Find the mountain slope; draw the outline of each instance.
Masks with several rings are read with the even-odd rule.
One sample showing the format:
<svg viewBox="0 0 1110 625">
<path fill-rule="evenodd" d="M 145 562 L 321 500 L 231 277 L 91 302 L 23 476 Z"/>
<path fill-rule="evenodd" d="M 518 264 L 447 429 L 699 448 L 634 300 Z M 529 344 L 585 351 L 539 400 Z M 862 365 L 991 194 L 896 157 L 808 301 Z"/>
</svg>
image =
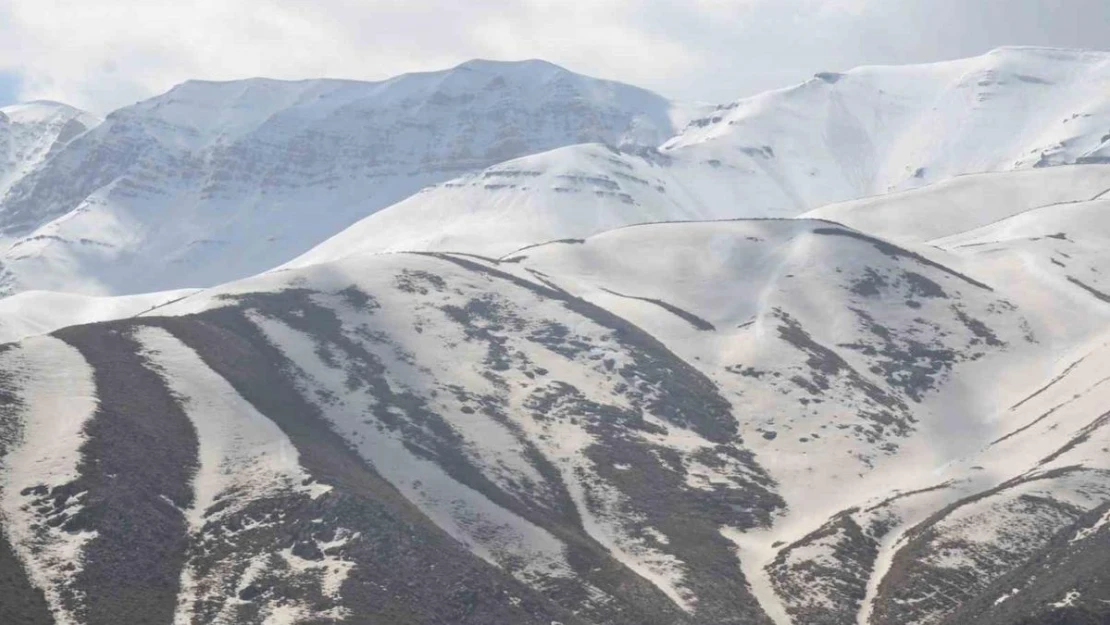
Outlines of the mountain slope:
<svg viewBox="0 0 1110 625">
<path fill-rule="evenodd" d="M 1110 154 L 1110 53 L 1061 49 L 1004 47 L 979 57 L 922 65 L 861 67 L 842 74 L 821 73 L 800 86 L 737 101 L 696 122 L 664 147 L 668 152 L 697 147 L 726 162 L 771 149 L 762 156 L 762 168 L 779 180 L 785 192 L 797 198 L 799 209 L 840 200 L 911 188 L 963 174 L 1105 160 Z"/>
<path fill-rule="evenodd" d="M 954 253 L 911 251 L 827 221 L 764 220 L 644 225 L 532 248 L 500 261 L 448 254 L 365 255 L 267 274 L 195 294 L 129 320 L 75 327 L 6 347 L 0 362 L 6 394 L 0 500 L 7 540 L 21 567 L 0 582 L 5 597 L 30 583 L 43 591 L 43 609 L 77 623 L 109 623 L 151 614 L 159 622 L 220 623 L 387 621 L 393 623 L 855 623 L 861 612 L 875 625 L 939 621 L 979 602 L 1036 558 L 1066 558 L 1054 539 L 1093 525 L 1107 497 L 1099 403 L 1101 356 L 1052 364 L 1047 389 L 1030 397 L 1059 353 L 1099 352 L 1095 322 L 1082 337 L 1062 335 L 1010 301 L 1009 286 L 950 268 Z M 930 589 L 971 573 L 981 580 L 947 602 L 928 601 Z M 35 432 L 63 417 L 71 433 L 45 454 Z M 83 554 L 76 574 L 57 575 L 57 554 Z M 1051 609 L 1047 597 L 1022 599 L 1021 618 Z M 1100 590 L 1084 586 L 1085 609 L 1100 611 Z M 967 534 L 968 518 L 1002 536 Z M 52 390 L 63 384 L 84 390 L 59 397 Z M 1071 583 L 1064 569 L 1045 588 Z M 1102 541 L 1100 524 L 1083 538 Z"/>
<path fill-rule="evenodd" d="M 104 294 L 216 284 L 285 263 L 364 217 L 366 221 L 345 236 L 360 241 L 351 252 L 409 249 L 468 251 L 493 255 L 551 238 L 578 238 L 613 227 L 644 221 L 796 215 L 819 205 L 939 183 L 961 174 L 1104 161 L 1110 134 L 1110 54 L 1035 48 L 1002 48 L 981 57 L 927 65 L 861 68 L 842 74 L 821 74 L 804 84 L 723 105 L 674 134 L 685 113 L 657 96 L 628 86 L 582 77 L 542 62 L 505 63 L 473 62 L 445 72 L 405 76 L 378 84 L 339 81 L 187 83 L 160 97 L 113 113 L 107 123 L 75 142 L 14 187 L 0 207 L 0 225 L 15 245 L 3 259 L 8 292 L 32 288 Z M 345 243 L 306 257 L 299 264 L 343 257 Z M 563 147 L 592 141 L 626 148 L 609 154 L 592 145 Z M 414 197 L 416 190 L 467 174 Z M 493 235 L 488 224 L 497 224 L 506 236 Z"/>
<path fill-rule="evenodd" d="M 455 251 L 500 256 L 529 245 L 555 239 L 581 238 L 616 227 L 642 222 L 727 218 L 752 212 L 762 213 L 756 206 L 737 205 L 732 199 L 743 191 L 731 173 L 713 167 L 679 161 L 654 149 L 622 149 L 595 144 L 573 146 L 517 159 L 428 188 L 351 226 L 289 263 L 289 267 L 336 260 L 354 254 L 416 250 Z"/>
<path fill-rule="evenodd" d="M 991 283 L 1008 285 L 1009 298 L 1030 316 L 1053 328 L 1053 333 L 1069 344 L 1086 336 L 1109 321 L 1105 304 L 1110 285 L 1104 277 L 1110 270 L 1106 263 L 1107 206 L 1110 199 L 1110 166 L 1086 165 L 965 176 L 921 189 L 823 207 L 807 213 L 807 217 L 832 219 L 924 252 L 945 250 L 951 267 L 975 273 Z"/>
<path fill-rule="evenodd" d="M 0 300 L 0 343 L 14 342 L 28 337 L 49 333 L 64 327 L 130 317 L 161 306 L 196 292 L 193 288 L 183 290 L 124 296 L 101 297 L 41 291 L 26 291 Z"/>
<path fill-rule="evenodd" d="M 396 189 L 464 162 L 476 169 L 383 210 L 277 270 L 211 288 L 107 299 L 30 292 L 8 299 L 12 337 L 95 320 L 0 346 L 0 620 L 32 624 L 309 624 L 342 622 L 609 625 L 917 625 L 1101 623 L 1110 618 L 1110 588 L 1102 572 L 1110 553 L 1110 396 L 1109 167 L 1098 161 L 1106 54 L 1007 48 L 977 59 L 910 68 L 864 68 L 726 106 L 659 148 L 635 145 L 672 113 L 630 113 L 644 101 L 539 63 L 475 65 L 373 85 L 340 82 L 189 84 L 80 135 L 13 188 L 16 208 L 93 186 L 95 195 L 8 248 L 8 279 L 95 280 L 94 291 L 156 281 L 190 233 L 266 227 L 324 231 L 333 190 Z M 517 132 L 538 142 L 570 134 L 565 116 L 545 117 L 548 98 L 602 138 L 486 166 L 472 152 L 521 107 Z M 217 277 L 271 257 L 244 244 L 197 253 L 187 275 Z M 376 151 L 342 157 L 362 136 L 347 131 L 366 110 L 399 115 Z M 277 224 L 237 211 L 266 184 L 300 220 Z M 821 198 L 844 199 L 888 188 L 909 190 L 820 208 L 804 218 L 723 219 L 735 215 L 791 215 Z M 1057 122 L 1053 116 L 1078 101 L 1091 111 Z M 489 125 L 464 123 L 479 104 Z M 28 213 L 14 210 L 3 216 L 15 230 Z M 963 168 L 1004 171 L 945 178 Z M 446 127 L 465 149 L 444 148 Z M 336 170 L 362 171 L 345 187 Z"/>
<path fill-rule="evenodd" d="M 801 85 L 725 105 L 695 121 L 656 151 L 603 149 L 597 146 L 574 146 L 505 163 L 432 187 L 364 220 L 297 260 L 294 265 L 338 259 L 349 253 L 408 250 L 464 251 L 494 256 L 544 240 L 585 237 L 610 228 L 651 221 L 794 216 L 827 203 L 877 196 L 813 213 L 895 238 L 949 225 L 955 233 L 967 219 L 989 220 L 988 212 L 960 202 L 990 200 L 994 205 L 1011 209 L 1082 199 L 1106 190 L 1104 168 L 1077 168 L 1037 175 L 1047 165 L 1104 162 L 1110 142 L 1110 53 L 1004 47 L 981 57 L 928 65 L 861 68 L 839 75 L 823 74 Z M 886 204 L 886 193 L 934 184 L 937 195 L 909 195 L 921 202 L 946 201 L 953 205 L 939 217 L 906 222 L 904 231 L 892 232 L 881 223 L 858 222 L 871 204 Z M 1038 169 L 1007 178 L 961 180 L 954 175 Z M 877 209 L 876 215 L 896 218 L 894 212 Z M 932 209 L 915 203 L 912 210 Z M 959 197 L 965 187 L 974 194 Z"/>
<path fill-rule="evenodd" d="M 378 83 L 326 80 L 287 82 L 259 79 L 221 83 L 190 81 L 162 95 L 110 114 L 104 124 L 75 141 L 13 187 L 0 206 L 0 229 L 15 245 L 3 258 L 8 292 L 36 288 L 96 294 L 131 293 L 187 286 L 209 286 L 265 270 L 289 259 L 357 220 L 425 186 L 514 157 L 574 143 L 657 144 L 674 133 L 673 106 L 655 94 L 622 84 L 588 78 L 540 61 L 513 63 L 474 61 L 443 72 L 407 75 Z"/>
<path fill-rule="evenodd" d="M 39 167 L 52 154 L 60 150 L 77 136 L 98 124 L 100 120 L 89 114 L 60 103 L 40 101 L 0 107 L 0 198 L 4 197 L 10 188 Z"/>
<path fill-rule="evenodd" d="M 917 189 L 824 206 L 805 213 L 806 217 L 833 220 L 875 235 L 905 243 L 922 243 L 970 231 L 1034 209 L 1091 200 L 1110 195 L 1110 165 L 1079 165 L 962 176 Z"/>
</svg>

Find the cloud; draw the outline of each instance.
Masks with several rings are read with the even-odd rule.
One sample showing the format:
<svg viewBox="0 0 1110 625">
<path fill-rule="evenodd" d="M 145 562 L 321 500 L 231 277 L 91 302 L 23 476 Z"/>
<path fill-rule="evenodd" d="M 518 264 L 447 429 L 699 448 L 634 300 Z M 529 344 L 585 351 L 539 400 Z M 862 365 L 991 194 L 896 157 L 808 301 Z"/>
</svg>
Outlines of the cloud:
<svg viewBox="0 0 1110 625">
<path fill-rule="evenodd" d="M 102 113 L 162 91 L 188 78 L 229 79 L 261 75 L 283 78 L 329 76 L 374 80 L 409 71 L 441 69 L 475 57 L 507 59 L 544 58 L 579 72 L 636 83 L 673 97 L 723 102 L 764 89 L 788 85 L 821 70 L 846 69 L 859 64 L 918 62 L 972 55 L 1006 43 L 1090 47 L 1105 46 L 1105 24 L 1110 22 L 1110 4 L 1102 0 L 897 0 L 469 0 L 96 0 L 0 0 L 0 70 L 22 75 L 21 97 L 58 99 Z"/>
</svg>

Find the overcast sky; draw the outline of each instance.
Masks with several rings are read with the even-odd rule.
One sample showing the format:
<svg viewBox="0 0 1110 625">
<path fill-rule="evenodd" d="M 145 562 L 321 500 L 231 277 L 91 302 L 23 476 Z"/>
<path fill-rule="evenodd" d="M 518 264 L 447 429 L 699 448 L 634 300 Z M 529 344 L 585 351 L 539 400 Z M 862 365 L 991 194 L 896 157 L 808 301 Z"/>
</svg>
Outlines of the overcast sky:
<svg viewBox="0 0 1110 625">
<path fill-rule="evenodd" d="M 515 59 L 543 58 L 582 73 L 634 83 L 677 99 L 721 102 L 803 80 L 816 72 L 841 70 L 860 65 L 923 62 L 978 55 L 1000 45 L 1036 45 L 1110 49 L 1110 0 L 0 0 L 0 104 L 19 99 L 57 99 L 101 114 L 165 90 L 188 78 L 227 79 L 255 76 L 298 78 L 325 76 L 374 80 L 405 72 L 449 67 L 471 58 Z"/>
</svg>

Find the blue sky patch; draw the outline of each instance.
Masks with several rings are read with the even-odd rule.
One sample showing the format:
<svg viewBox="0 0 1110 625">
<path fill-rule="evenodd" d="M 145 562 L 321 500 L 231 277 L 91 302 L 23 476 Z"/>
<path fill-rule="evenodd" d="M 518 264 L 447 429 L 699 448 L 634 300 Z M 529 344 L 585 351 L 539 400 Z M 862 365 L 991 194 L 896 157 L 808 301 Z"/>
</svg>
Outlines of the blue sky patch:
<svg viewBox="0 0 1110 625">
<path fill-rule="evenodd" d="M 18 73 L 4 70 L 0 70 L 0 106 L 4 106 L 18 101 L 22 79 Z"/>
</svg>

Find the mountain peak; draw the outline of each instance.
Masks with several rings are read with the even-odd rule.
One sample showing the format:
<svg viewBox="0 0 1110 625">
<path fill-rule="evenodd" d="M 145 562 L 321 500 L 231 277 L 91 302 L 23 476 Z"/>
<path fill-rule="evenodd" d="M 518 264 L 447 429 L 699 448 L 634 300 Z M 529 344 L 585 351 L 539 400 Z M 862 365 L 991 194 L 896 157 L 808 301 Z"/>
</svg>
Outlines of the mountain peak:
<svg viewBox="0 0 1110 625">
<path fill-rule="evenodd" d="M 4 114 L 11 122 L 27 124 L 46 122 L 61 119 L 65 122 L 69 119 L 78 119 L 87 126 L 95 125 L 97 120 L 93 115 L 64 103 L 48 100 L 35 100 L 1 107 L 0 112 Z"/>
<path fill-rule="evenodd" d="M 548 61 L 540 59 L 501 60 L 476 58 L 461 63 L 453 68 L 489 72 L 501 72 L 518 69 L 527 70 L 539 70 L 543 69 L 569 72 L 569 70 Z"/>
<path fill-rule="evenodd" d="M 39 228 L 49 229 L 53 250 L 40 249 L 32 255 L 49 255 L 69 245 L 77 255 L 121 256 L 135 238 L 117 232 L 96 239 L 102 246 L 82 245 L 80 232 L 101 220 L 114 222 L 124 214 L 143 214 L 143 233 L 179 230 L 153 224 L 173 217 L 184 203 L 195 207 L 188 237 L 139 234 L 148 250 L 159 249 L 158 270 L 149 264 L 116 265 L 96 281 L 71 275 L 59 264 L 65 282 L 34 285 L 96 293 L 159 290 L 162 284 L 213 284 L 266 270 L 304 252 L 368 214 L 395 203 L 425 187 L 514 158 L 581 143 L 655 146 L 676 132 L 669 101 L 643 89 L 575 74 L 543 61 L 474 61 L 452 69 L 403 75 L 377 82 L 322 79 L 289 81 L 261 78 L 227 81 L 192 80 L 181 84 L 168 92 L 112 113 L 106 123 L 12 188 L 0 207 L 4 231 L 29 236 Z M 93 193 L 108 199 L 56 225 L 52 220 L 77 209 Z M 28 276 L 38 281 L 47 272 L 29 269 Z M 74 170 L 94 170 L 96 175 L 72 176 Z M 103 160 L 97 156 L 105 152 L 121 157 Z M 131 183 L 143 179 L 142 189 Z"/>
<path fill-rule="evenodd" d="M 50 101 L 40 100 L 0 107 L 0 199 L 4 196 L 12 186 L 39 166 L 55 151 L 60 149 L 75 138 L 101 122 L 99 118 L 66 104 Z"/>
</svg>

